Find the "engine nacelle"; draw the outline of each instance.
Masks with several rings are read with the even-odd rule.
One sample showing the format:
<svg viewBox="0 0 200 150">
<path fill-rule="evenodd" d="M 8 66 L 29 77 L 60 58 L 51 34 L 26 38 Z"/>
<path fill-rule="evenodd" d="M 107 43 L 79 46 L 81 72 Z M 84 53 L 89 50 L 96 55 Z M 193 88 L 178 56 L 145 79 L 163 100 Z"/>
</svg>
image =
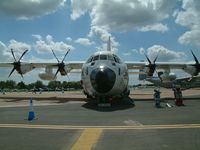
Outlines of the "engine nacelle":
<svg viewBox="0 0 200 150">
<path fill-rule="evenodd" d="M 177 78 L 175 73 L 172 72 L 168 73 L 163 72 L 165 73 L 161 72 L 159 72 L 159 76 L 163 82 L 176 80 L 176 78 Z"/>
<path fill-rule="evenodd" d="M 21 70 L 16 69 L 19 74 L 21 71 L 21 74 L 24 74 L 34 69 L 34 67 L 30 64 L 21 64 L 20 69 Z"/>
<path fill-rule="evenodd" d="M 144 71 L 148 77 L 152 77 L 154 74 L 155 70 L 155 66 L 150 66 L 152 67 L 146 67 L 145 66 Z"/>
<path fill-rule="evenodd" d="M 193 66 L 189 65 L 186 65 L 186 67 L 181 69 L 183 69 L 183 70 L 193 76 L 199 75 L 198 74 L 199 72 L 197 68 Z"/>
<path fill-rule="evenodd" d="M 43 80 L 55 80 L 56 78 L 52 71 L 52 68 L 47 67 L 46 66 L 45 71 L 44 73 L 39 73 L 39 77 Z"/>
</svg>

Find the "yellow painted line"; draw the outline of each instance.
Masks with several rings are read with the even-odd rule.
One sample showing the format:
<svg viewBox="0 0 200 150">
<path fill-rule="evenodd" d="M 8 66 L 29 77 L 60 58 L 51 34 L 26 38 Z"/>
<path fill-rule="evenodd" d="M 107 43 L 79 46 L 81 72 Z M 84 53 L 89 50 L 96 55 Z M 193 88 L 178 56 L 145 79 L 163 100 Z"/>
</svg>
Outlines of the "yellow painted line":
<svg viewBox="0 0 200 150">
<path fill-rule="evenodd" d="M 200 128 L 200 124 L 183 124 L 165 125 L 143 125 L 125 126 L 82 126 L 64 125 L 43 125 L 25 124 L 0 124 L 0 128 L 20 128 L 37 129 L 50 129 L 67 130 L 65 129 L 72 130 L 79 130 L 92 129 L 90 128 L 94 129 L 111 130 L 123 130 L 131 129 L 129 130 L 144 129 L 142 130 L 149 129 L 179 129 L 196 128 Z"/>
<path fill-rule="evenodd" d="M 93 147 L 97 144 L 96 143 L 100 136 L 103 130 L 98 128 L 89 128 L 85 129 L 77 141 L 73 146 L 71 149 L 72 150 L 90 150 L 95 148 Z"/>
</svg>

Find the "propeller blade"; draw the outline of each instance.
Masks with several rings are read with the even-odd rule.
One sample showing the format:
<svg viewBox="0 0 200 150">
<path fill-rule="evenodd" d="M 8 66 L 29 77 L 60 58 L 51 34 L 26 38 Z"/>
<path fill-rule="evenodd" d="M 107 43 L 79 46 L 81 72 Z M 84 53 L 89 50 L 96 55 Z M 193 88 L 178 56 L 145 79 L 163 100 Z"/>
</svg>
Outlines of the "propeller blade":
<svg viewBox="0 0 200 150">
<path fill-rule="evenodd" d="M 68 82 L 69 80 L 70 82 L 70 79 L 67 73 Z"/>
<path fill-rule="evenodd" d="M 158 57 L 158 55 L 157 55 L 153 62 L 154 62 L 154 65 Z"/>
<path fill-rule="evenodd" d="M 199 62 L 197 58 L 191 49 L 191 52 L 193 56 L 196 63 L 197 64 L 199 64 Z"/>
<path fill-rule="evenodd" d="M 24 79 L 23 76 L 23 74 L 20 74 L 22 78 L 23 79 Z"/>
<path fill-rule="evenodd" d="M 15 61 L 17 61 L 14 54 L 13 49 L 11 49 L 11 52 L 13 57 Z"/>
<path fill-rule="evenodd" d="M 55 79 L 60 69 L 58 68 L 55 75 L 54 76 Z"/>
<path fill-rule="evenodd" d="M 63 62 L 68 54 L 70 50 L 70 48 L 66 53 L 62 61 Z"/>
<path fill-rule="evenodd" d="M 67 76 L 67 73 L 64 67 L 64 71 Z"/>
<path fill-rule="evenodd" d="M 147 55 L 145 54 L 146 59 L 148 60 L 149 64 L 145 66 L 149 68 L 149 70 L 147 74 L 150 76 L 154 76 L 153 75 L 155 71 L 158 75 L 156 68 L 156 64 L 155 63 L 158 57 L 158 54 L 156 57 L 153 62 L 153 64 Z"/>
<path fill-rule="evenodd" d="M 21 56 L 18 61 L 20 61 L 25 54 L 26 54 L 28 50 L 25 50 Z"/>
<path fill-rule="evenodd" d="M 10 77 L 15 70 L 16 68 L 14 66 L 10 73 L 8 77 Z"/>
<path fill-rule="evenodd" d="M 71 49 L 69 49 L 64 56 L 64 57 L 61 63 L 58 58 L 56 56 L 53 50 L 52 51 L 54 56 L 57 60 L 58 62 L 57 66 L 58 68 L 55 74 L 55 78 L 57 76 L 58 72 L 60 72 L 62 76 L 63 74 L 64 76 L 63 71 L 64 71 L 66 75 L 68 73 L 66 72 L 64 67 L 65 67 L 64 61 L 70 50 Z"/>
<path fill-rule="evenodd" d="M 146 54 L 144 54 L 150 65 L 151 64 L 152 64 L 150 60 Z"/>
<path fill-rule="evenodd" d="M 20 61 L 27 52 L 29 50 L 25 50 L 17 62 L 15 55 L 14 54 L 13 48 L 12 50 L 11 48 L 11 52 L 14 59 L 15 61 L 11 64 L 14 66 L 10 73 L 8 77 L 10 77 L 13 73 L 15 70 L 20 74 L 23 79 L 23 75 L 21 69 L 21 62 Z"/>
<path fill-rule="evenodd" d="M 60 62 L 54 52 L 53 49 L 51 49 L 55 58 L 57 59 L 58 63 Z"/>
</svg>

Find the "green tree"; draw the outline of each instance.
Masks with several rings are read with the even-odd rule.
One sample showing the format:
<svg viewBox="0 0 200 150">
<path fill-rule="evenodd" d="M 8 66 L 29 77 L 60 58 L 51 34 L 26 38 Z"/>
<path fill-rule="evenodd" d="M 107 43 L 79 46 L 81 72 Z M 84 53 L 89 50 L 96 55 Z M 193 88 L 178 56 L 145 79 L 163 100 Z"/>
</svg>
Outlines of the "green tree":
<svg viewBox="0 0 200 150">
<path fill-rule="evenodd" d="M 12 80 L 7 80 L 5 83 L 5 87 L 4 88 L 12 89 L 16 88 L 16 82 Z"/>
<path fill-rule="evenodd" d="M 35 82 L 35 87 L 36 89 L 43 88 L 44 87 L 43 82 L 38 80 L 38 81 Z"/>
<path fill-rule="evenodd" d="M 19 89 L 26 89 L 26 86 L 24 82 L 22 81 L 18 83 L 17 86 Z"/>
<path fill-rule="evenodd" d="M 48 84 L 48 88 L 54 89 L 58 88 L 62 88 L 62 85 L 60 81 L 50 81 Z"/>
<path fill-rule="evenodd" d="M 35 83 L 31 83 L 27 85 L 27 89 L 30 89 L 28 90 L 33 89 L 34 89 L 35 85 Z"/>
<path fill-rule="evenodd" d="M 5 87 L 5 81 L 0 81 L 0 89 L 4 89 Z"/>
<path fill-rule="evenodd" d="M 81 83 L 79 81 L 75 82 L 69 82 L 63 81 L 62 86 L 64 89 L 82 89 Z"/>
</svg>

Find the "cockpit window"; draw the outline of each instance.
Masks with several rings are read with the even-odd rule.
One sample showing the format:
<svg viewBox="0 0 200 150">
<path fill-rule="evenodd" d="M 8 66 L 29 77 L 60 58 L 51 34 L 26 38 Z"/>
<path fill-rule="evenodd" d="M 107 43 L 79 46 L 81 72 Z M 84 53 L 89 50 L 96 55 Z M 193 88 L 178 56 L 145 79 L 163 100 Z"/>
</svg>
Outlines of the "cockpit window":
<svg viewBox="0 0 200 150">
<path fill-rule="evenodd" d="M 88 63 L 92 62 L 93 56 L 91 56 L 87 61 L 86 63 Z"/>
<path fill-rule="evenodd" d="M 113 55 L 114 59 L 116 63 L 121 63 L 121 61 L 119 57 L 115 55 Z"/>
<path fill-rule="evenodd" d="M 108 60 L 115 61 L 117 63 L 121 63 L 121 61 L 119 57 L 115 55 L 113 55 L 107 54 L 109 55 L 103 54 L 99 54 L 101 55 L 97 55 L 90 57 L 87 61 L 87 63 L 90 63 L 91 61 L 102 60 Z"/>
<path fill-rule="evenodd" d="M 95 55 L 97 56 L 94 56 L 93 61 L 99 60 L 99 55 Z"/>
<path fill-rule="evenodd" d="M 107 60 L 107 55 L 100 55 L 100 60 Z"/>
<path fill-rule="evenodd" d="M 108 55 L 108 60 L 114 61 L 114 59 L 112 55 Z"/>
</svg>

